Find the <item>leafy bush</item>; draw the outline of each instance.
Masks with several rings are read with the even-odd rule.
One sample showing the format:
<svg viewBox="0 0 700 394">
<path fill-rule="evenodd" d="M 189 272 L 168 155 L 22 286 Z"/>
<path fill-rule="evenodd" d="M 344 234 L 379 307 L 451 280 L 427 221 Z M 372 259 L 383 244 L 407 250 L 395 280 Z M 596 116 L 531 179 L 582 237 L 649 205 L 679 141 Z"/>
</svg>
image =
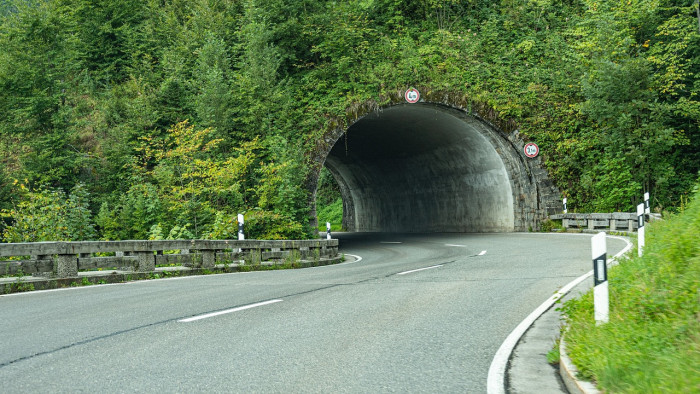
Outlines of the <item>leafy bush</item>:
<svg viewBox="0 0 700 394">
<path fill-rule="evenodd" d="M 564 229 L 561 223 L 548 219 L 544 219 L 540 224 L 540 231 L 543 232 L 563 231 Z"/>
<path fill-rule="evenodd" d="M 0 167 L 0 210 L 5 209 L 10 209 L 11 207 L 12 187 L 10 178 L 5 174 L 5 169 Z"/>
<path fill-rule="evenodd" d="M 215 219 L 210 231 L 205 237 L 209 239 L 237 239 L 238 235 L 238 225 L 237 214 L 229 214 L 220 211 L 216 213 Z"/>
<path fill-rule="evenodd" d="M 304 239 L 307 237 L 305 229 L 299 222 L 290 217 L 268 211 L 260 210 L 251 210 L 245 216 L 245 231 L 247 239 Z"/>
<path fill-rule="evenodd" d="M 330 222 L 332 227 L 331 228 L 332 230 L 337 231 L 342 229 L 343 207 L 343 202 L 341 198 L 339 198 L 334 201 L 328 205 L 320 206 L 317 202 L 317 214 L 319 226 L 319 230 L 326 231 L 326 222 Z"/>
<path fill-rule="evenodd" d="M 11 223 L 4 228 L 2 235 L 3 242 L 73 241 L 91 240 L 95 239 L 96 235 L 91 212 L 89 208 L 89 194 L 81 183 L 76 185 L 67 197 L 62 190 L 52 189 L 30 190 L 22 184 L 18 184 L 17 189 L 23 195 L 15 208 L 0 211 L 0 215 Z"/>
<path fill-rule="evenodd" d="M 139 183 L 131 186 L 127 192 L 121 196 L 113 208 L 106 202 L 101 205 L 96 220 L 103 239 L 111 240 L 128 239 L 148 239 L 151 228 L 162 221 L 164 214 L 162 203 L 155 185 L 148 183 Z"/>
<path fill-rule="evenodd" d="M 339 186 L 330 171 L 325 167 L 323 167 L 319 176 L 316 194 L 317 209 L 320 210 L 324 207 L 335 203 L 341 196 Z"/>
</svg>

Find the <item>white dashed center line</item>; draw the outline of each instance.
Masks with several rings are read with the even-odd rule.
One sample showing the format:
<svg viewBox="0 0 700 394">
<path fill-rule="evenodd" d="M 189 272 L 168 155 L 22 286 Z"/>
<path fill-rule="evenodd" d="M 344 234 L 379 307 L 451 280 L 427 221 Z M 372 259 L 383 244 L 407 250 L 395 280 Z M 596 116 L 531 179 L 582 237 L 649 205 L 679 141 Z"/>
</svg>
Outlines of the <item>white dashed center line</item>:
<svg viewBox="0 0 700 394">
<path fill-rule="evenodd" d="M 442 265 L 436 265 L 434 266 L 428 267 L 412 270 L 399 273 L 395 274 L 398 275 L 403 275 L 411 273 L 432 269 L 444 266 Z"/>
<path fill-rule="evenodd" d="M 204 319 L 221 315 L 240 311 L 253 308 L 270 304 L 279 302 L 283 301 L 280 299 L 274 299 L 276 300 L 271 300 L 252 304 L 235 308 L 220 311 L 201 315 L 179 320 L 177 322 L 185 323 Z"/>
</svg>

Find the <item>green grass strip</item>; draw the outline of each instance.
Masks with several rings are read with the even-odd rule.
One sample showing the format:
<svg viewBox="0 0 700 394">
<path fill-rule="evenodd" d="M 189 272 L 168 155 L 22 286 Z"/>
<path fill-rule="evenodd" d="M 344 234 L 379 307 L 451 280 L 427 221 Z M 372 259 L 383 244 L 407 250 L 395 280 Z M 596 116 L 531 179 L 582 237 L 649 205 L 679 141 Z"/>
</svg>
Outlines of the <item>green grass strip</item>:
<svg viewBox="0 0 700 394">
<path fill-rule="evenodd" d="M 579 299 L 567 302 L 563 307 L 569 328 L 566 335 L 568 353 L 580 372 L 582 378 L 595 381 L 599 388 L 607 392 L 625 393 L 700 392 L 700 294 L 697 287 L 700 277 L 700 193 L 696 192 L 695 196 L 683 211 L 664 220 L 652 223 L 647 228 L 646 246 L 643 258 L 631 257 L 620 260 L 620 265 L 611 269 L 609 275 L 610 297 L 610 322 L 597 327 L 594 318 L 592 290 Z"/>
</svg>

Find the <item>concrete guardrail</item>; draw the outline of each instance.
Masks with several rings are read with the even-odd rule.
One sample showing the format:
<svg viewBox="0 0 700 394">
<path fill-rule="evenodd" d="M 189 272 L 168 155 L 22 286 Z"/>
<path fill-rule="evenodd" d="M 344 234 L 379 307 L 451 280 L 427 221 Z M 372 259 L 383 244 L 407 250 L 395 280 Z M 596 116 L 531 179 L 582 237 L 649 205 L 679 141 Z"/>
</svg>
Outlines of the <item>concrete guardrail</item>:
<svg viewBox="0 0 700 394">
<path fill-rule="evenodd" d="M 550 215 L 549 218 L 552 220 L 562 220 L 562 226 L 566 229 L 574 229 L 620 231 L 625 231 L 632 232 L 637 231 L 638 227 L 637 217 L 636 213 L 624 213 L 618 212 L 616 213 L 570 213 Z M 658 219 L 661 215 L 651 214 L 648 219 Z"/>
<path fill-rule="evenodd" d="M 157 265 L 164 266 L 170 265 L 204 269 L 213 269 L 219 264 L 253 265 L 268 262 L 276 263 L 288 259 L 319 261 L 338 259 L 338 239 L 324 240 L 151 240 L 63 242 L 48 242 L 0 244 L 0 275 L 24 275 L 43 276 L 55 278 L 68 278 L 77 277 L 79 271 L 102 270 L 123 270 L 141 273 L 154 272 Z"/>
</svg>

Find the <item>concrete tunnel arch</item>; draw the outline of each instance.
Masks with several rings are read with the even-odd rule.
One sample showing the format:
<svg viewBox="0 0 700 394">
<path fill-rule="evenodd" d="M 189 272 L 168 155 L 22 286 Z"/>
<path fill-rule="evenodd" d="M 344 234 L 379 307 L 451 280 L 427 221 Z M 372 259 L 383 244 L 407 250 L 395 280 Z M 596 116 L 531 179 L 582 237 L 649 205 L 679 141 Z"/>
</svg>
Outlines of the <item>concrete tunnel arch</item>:
<svg viewBox="0 0 700 394">
<path fill-rule="evenodd" d="M 319 160 L 333 175 L 339 186 L 343 200 L 343 227 L 352 232 L 506 232 L 535 230 L 546 216 L 561 209 L 560 194 L 541 165 L 540 158 L 527 158 L 522 149 L 525 143 L 517 130 L 508 134 L 476 114 L 464 109 L 442 103 L 421 102 L 414 104 L 402 103 L 374 109 L 361 116 L 345 130 L 337 130 L 325 139 L 326 146 Z M 314 200 L 318 174 L 311 184 Z M 316 222 L 314 202 L 312 222 Z"/>
</svg>

